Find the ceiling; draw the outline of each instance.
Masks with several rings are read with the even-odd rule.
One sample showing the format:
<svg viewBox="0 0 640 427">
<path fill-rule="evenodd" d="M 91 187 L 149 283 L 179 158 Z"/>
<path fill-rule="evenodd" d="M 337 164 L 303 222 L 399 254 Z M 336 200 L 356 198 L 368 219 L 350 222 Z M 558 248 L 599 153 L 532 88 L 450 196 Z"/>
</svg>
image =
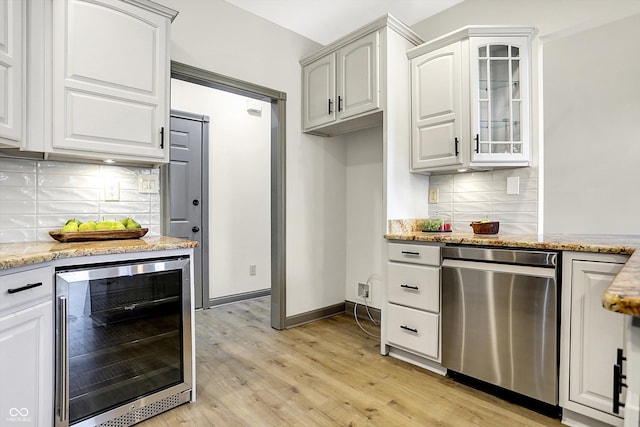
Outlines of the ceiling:
<svg viewBox="0 0 640 427">
<path fill-rule="evenodd" d="M 445 9 L 463 1 L 464 0 L 223 0 L 317 42 L 323 45 L 327 44 L 388 13 L 410 26 Z"/>
</svg>

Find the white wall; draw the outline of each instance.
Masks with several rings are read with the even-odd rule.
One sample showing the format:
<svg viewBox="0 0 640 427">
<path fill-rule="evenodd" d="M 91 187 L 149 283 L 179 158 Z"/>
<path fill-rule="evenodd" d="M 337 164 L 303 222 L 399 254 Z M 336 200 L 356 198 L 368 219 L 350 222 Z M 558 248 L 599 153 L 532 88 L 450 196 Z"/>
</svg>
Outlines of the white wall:
<svg viewBox="0 0 640 427">
<path fill-rule="evenodd" d="M 281 91 L 287 94 L 286 140 L 287 184 L 287 260 L 287 317 L 344 301 L 345 255 L 345 147 L 337 141 L 301 134 L 301 71 L 298 60 L 320 46 L 309 40 L 246 12 L 221 0 L 159 0 L 157 1 L 180 12 L 172 26 L 171 56 L 172 60 Z"/>
<path fill-rule="evenodd" d="M 51 161 L 41 161 L 0 158 L 0 243 L 36 241 L 55 242 L 47 232 L 60 229 L 67 220 L 74 217 L 82 221 L 109 219 L 119 219 L 131 216 L 145 228 L 149 228 L 148 235 L 160 235 L 160 194 L 138 193 L 137 174 L 160 174 L 158 169 Z M 118 201 L 105 201 L 104 184 L 118 182 L 120 191 Z"/>
<path fill-rule="evenodd" d="M 640 198 L 638 193 L 640 148 L 640 84 L 636 81 L 640 75 L 640 56 L 637 52 L 637 42 L 640 38 L 640 14 L 596 28 L 549 40 L 544 47 L 544 67 L 545 79 L 544 93 L 545 105 L 545 207 L 544 211 L 545 231 L 555 233 L 599 233 L 640 234 Z"/>
<path fill-rule="evenodd" d="M 209 297 L 214 298 L 271 288 L 270 156 L 271 108 L 270 103 L 172 78 L 171 85 L 171 108 L 209 116 L 209 192 L 207 196 L 209 201 L 209 242 Z M 251 114 L 246 111 L 249 101 L 262 107 L 262 114 Z M 249 275 L 250 264 L 256 265 L 256 275 Z"/>
<path fill-rule="evenodd" d="M 362 299 L 357 297 L 357 287 L 359 282 L 364 283 L 369 279 L 370 287 L 370 298 L 366 301 L 369 305 L 377 308 L 381 307 L 382 297 L 380 263 L 382 255 L 383 232 L 382 227 L 384 214 L 382 189 L 383 183 L 383 154 L 382 127 L 369 129 L 342 136 L 345 141 L 346 151 L 346 301 L 364 303 Z"/>
<path fill-rule="evenodd" d="M 542 56 L 545 39 L 558 33 L 570 33 L 600 25 L 640 12 L 640 3 L 636 0 L 565 0 L 561 1 L 549 0 L 468 0 L 412 26 L 413 30 L 427 41 L 467 25 L 524 25 L 536 27 L 536 32 L 533 37 L 531 54 L 532 64 L 532 149 L 533 161 L 531 170 L 526 175 L 539 178 L 536 210 L 541 217 L 545 175 L 543 162 L 543 110 L 549 104 L 546 99 L 543 104 L 542 94 L 543 86 L 557 78 L 552 74 L 546 72 L 543 79 L 542 71 Z M 489 185 L 486 191 L 497 194 L 502 190 L 499 186 Z M 538 217 L 537 232 L 547 231 L 540 227 L 542 218 Z M 502 185 L 500 180 L 493 177 L 496 172 L 491 172 L 491 181 Z M 570 62 L 568 57 L 561 63 Z M 518 224 L 523 219 L 519 217 Z"/>
</svg>

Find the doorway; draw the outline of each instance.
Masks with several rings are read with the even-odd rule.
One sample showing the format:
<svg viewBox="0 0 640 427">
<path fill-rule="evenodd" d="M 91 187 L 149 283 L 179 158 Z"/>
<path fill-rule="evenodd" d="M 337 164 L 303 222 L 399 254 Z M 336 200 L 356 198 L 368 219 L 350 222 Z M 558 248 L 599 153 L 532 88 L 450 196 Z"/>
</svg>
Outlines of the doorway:
<svg viewBox="0 0 640 427">
<path fill-rule="evenodd" d="M 175 62 L 172 62 L 171 78 L 244 96 L 250 98 L 266 102 L 268 107 L 264 113 L 270 115 L 271 120 L 270 133 L 270 146 L 265 155 L 269 157 L 270 169 L 270 220 L 266 227 L 270 229 L 270 278 L 271 300 L 271 326 L 276 329 L 284 329 L 286 313 L 285 285 L 285 128 L 286 94 L 281 92 L 248 83 Z M 167 230 L 170 225 L 166 214 L 164 224 Z M 169 208 L 166 201 L 163 208 L 167 213 Z M 203 258 L 203 264 L 209 264 L 209 258 Z M 207 227 L 203 222 L 203 228 Z M 167 185 L 167 181 L 162 182 Z"/>
</svg>

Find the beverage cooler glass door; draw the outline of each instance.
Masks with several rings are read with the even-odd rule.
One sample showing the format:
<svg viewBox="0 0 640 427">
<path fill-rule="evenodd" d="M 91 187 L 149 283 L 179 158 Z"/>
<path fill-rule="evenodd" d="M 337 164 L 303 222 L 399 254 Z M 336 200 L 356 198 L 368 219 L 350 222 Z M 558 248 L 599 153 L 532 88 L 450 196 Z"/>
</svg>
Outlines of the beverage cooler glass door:
<svg viewBox="0 0 640 427">
<path fill-rule="evenodd" d="M 96 425 L 122 417 L 161 398 L 178 394 L 191 389 L 191 331 L 190 270 L 188 258 L 169 258 L 117 264 L 81 266 L 58 271 L 56 275 L 57 314 L 56 319 L 56 422 L 57 426 L 80 425 Z"/>
</svg>

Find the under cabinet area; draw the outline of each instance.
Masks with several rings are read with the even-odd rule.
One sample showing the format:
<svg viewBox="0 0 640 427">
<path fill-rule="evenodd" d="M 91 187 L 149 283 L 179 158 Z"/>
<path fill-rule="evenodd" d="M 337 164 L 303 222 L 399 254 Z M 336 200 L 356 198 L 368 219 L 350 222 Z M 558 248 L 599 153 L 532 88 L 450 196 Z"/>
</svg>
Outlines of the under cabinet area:
<svg viewBox="0 0 640 427">
<path fill-rule="evenodd" d="M 3 361 L 0 365 L 0 376 L 2 383 L 0 390 L 0 423 L 46 427 L 51 426 L 53 409 L 53 305 L 52 301 L 53 289 L 53 270 L 49 267 L 26 269 L 25 268 L 0 271 L 0 352 Z"/>
<path fill-rule="evenodd" d="M 563 263 L 563 319 L 561 333 L 560 403 L 564 410 L 563 422 L 569 425 L 589 425 L 589 419 L 612 425 L 623 426 L 623 407 L 617 413 L 613 413 L 613 386 L 614 380 L 613 367 L 617 362 L 618 349 L 625 350 L 625 316 L 604 309 L 602 305 L 603 293 L 617 274 L 622 268 L 628 257 L 623 255 L 617 255 L 565 252 Z M 624 388 L 619 395 L 620 402 L 624 402 Z"/>
<path fill-rule="evenodd" d="M 388 243 L 388 258 L 385 289 L 386 293 L 383 313 L 381 353 L 407 359 L 424 367 L 441 373 L 443 372 L 439 364 L 441 355 L 440 334 L 440 309 L 441 305 L 440 292 L 440 269 L 441 259 L 440 246 L 396 243 Z"/>
<path fill-rule="evenodd" d="M 467 27 L 409 50 L 407 54 L 411 62 L 411 172 L 424 173 L 493 169 L 491 168 L 528 166 L 530 159 L 529 39 L 534 29 L 527 27 Z"/>
</svg>

